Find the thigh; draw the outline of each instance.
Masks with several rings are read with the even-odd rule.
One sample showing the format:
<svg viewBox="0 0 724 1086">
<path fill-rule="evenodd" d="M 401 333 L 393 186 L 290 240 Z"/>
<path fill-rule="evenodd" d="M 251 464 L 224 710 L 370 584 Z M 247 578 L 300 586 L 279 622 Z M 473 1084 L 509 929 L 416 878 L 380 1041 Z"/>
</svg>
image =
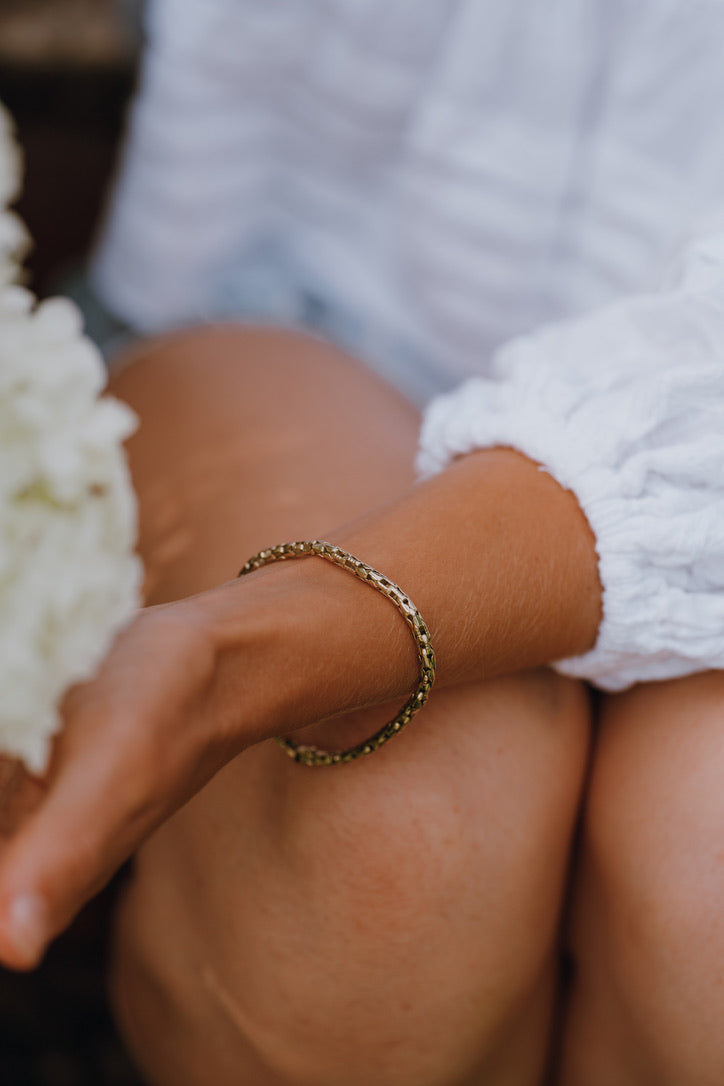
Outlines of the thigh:
<svg viewBox="0 0 724 1086">
<path fill-rule="evenodd" d="M 577 964 L 568 1023 L 563 1081 L 576 1086 L 617 1083 L 621 1086 L 640 1086 L 690 1083 L 711 1086 L 724 1080 L 724 1039 L 720 1026 L 724 1012 L 722 973 L 724 946 L 724 673 L 710 673 L 686 679 L 640 687 L 605 702 L 587 806 L 582 860 L 573 914 L 572 941 Z"/>
<path fill-rule="evenodd" d="M 120 917 L 116 977 L 118 1009 L 137 1054 L 154 1082 L 178 1086 L 202 1082 L 371 1086 L 484 1082 L 530 1086 L 541 1076 L 553 997 L 558 920 L 570 842 L 587 753 L 588 705 L 578 685 L 543 671 L 438 693 L 405 733 L 370 760 L 330 770 L 309 770 L 291 764 L 273 744 L 261 744 L 231 764 L 144 847 Z M 321 342 L 296 336 L 224 329 L 162 344 L 119 374 L 115 388 L 138 409 L 144 423 L 129 451 L 141 498 L 142 539 L 152 600 L 171 599 L 228 578 L 254 549 L 289 538 L 317 535 L 391 497 L 410 483 L 417 428 L 416 413 L 383 383 Z M 390 706 L 313 727 L 309 738 L 346 743 L 376 729 Z"/>
</svg>

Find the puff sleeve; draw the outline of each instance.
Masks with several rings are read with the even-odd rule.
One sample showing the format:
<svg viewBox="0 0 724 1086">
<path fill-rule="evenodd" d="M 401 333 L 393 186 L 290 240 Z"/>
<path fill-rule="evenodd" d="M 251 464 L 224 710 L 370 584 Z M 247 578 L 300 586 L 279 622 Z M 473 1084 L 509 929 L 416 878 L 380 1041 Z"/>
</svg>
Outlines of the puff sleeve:
<svg viewBox="0 0 724 1086">
<path fill-rule="evenodd" d="M 617 691 L 639 681 L 671 678 L 711 668 L 724 668 L 724 222 L 689 245 L 668 285 L 658 293 L 628 297 L 594 313 L 553 325 L 508 343 L 495 354 L 490 377 L 473 379 L 431 403 L 424 418 L 417 466 L 424 476 L 440 470 L 455 456 L 485 446 L 513 446 L 536 461 L 576 495 L 596 538 L 603 593 L 603 618 L 596 645 L 588 654 L 556 663 L 560 672 L 585 678 L 606 691 Z"/>
</svg>

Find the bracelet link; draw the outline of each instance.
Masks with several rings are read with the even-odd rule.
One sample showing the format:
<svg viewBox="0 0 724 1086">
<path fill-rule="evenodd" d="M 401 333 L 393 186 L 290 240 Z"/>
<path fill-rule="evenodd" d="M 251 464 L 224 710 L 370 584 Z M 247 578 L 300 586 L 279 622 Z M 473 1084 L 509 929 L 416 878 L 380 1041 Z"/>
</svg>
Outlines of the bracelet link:
<svg viewBox="0 0 724 1086">
<path fill-rule="evenodd" d="M 345 764 L 376 751 L 404 728 L 427 701 L 435 676 L 435 655 L 431 644 L 429 631 L 420 613 L 401 588 L 378 571 L 337 546 L 321 540 L 307 540 L 287 543 L 263 549 L 247 561 L 238 574 L 240 577 L 273 562 L 312 556 L 320 557 L 348 571 L 381 593 L 395 605 L 409 626 L 415 641 L 420 669 L 418 686 L 395 717 L 368 739 L 346 750 L 335 752 L 327 751 L 312 745 L 298 744 L 279 736 L 276 740 L 288 756 L 297 763 L 309 766 L 327 766 Z"/>
</svg>

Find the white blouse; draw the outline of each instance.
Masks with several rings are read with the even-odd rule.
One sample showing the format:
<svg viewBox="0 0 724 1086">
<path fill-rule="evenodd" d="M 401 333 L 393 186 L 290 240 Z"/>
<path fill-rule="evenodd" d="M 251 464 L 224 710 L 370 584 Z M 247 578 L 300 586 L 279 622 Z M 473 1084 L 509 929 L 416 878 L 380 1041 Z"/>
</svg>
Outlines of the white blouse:
<svg viewBox="0 0 724 1086">
<path fill-rule="evenodd" d="M 605 613 L 594 651 L 556 666 L 607 689 L 724 666 L 724 218 L 715 211 L 724 201 L 724 0 L 271 0 L 156 0 L 149 5 L 148 52 L 112 210 L 93 266 L 94 284 L 109 308 L 141 332 L 237 314 L 320 327 L 368 360 L 418 403 L 427 402 L 419 460 L 422 474 L 439 470 L 456 454 L 492 444 L 516 447 L 536 460 L 576 494 L 597 538 Z"/>
</svg>

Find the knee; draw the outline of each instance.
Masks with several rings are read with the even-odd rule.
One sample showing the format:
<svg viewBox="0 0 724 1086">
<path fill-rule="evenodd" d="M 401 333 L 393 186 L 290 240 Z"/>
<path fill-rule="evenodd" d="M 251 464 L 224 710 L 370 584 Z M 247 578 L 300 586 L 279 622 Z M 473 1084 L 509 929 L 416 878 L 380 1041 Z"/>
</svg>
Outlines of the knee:
<svg viewBox="0 0 724 1086">
<path fill-rule="evenodd" d="M 169 1018 L 184 1022 L 174 1033 L 174 1060 L 191 1061 L 199 1051 L 216 1083 L 236 1083 L 243 1067 L 250 1081 L 322 1086 L 446 1086 L 454 1082 L 538 1082 L 547 1048 L 559 914 L 570 841 L 586 759 L 588 718 L 585 696 L 576 685 L 542 673 L 440 692 L 405 735 L 372 759 L 336 770 L 304 772 L 286 762 L 272 744 L 256 746 L 219 776 L 144 849 L 121 914 L 120 943 L 145 962 L 144 1001 L 127 981 L 121 1009 L 137 1053 L 158 1059 L 158 1038 L 169 1036 Z M 176 925 L 168 925 L 169 888 L 178 864 L 190 900 L 174 898 Z M 218 1039 L 210 1054 L 208 1036 Z"/>
<path fill-rule="evenodd" d="M 284 837 L 290 881 L 276 873 L 272 892 L 265 895 L 265 908 L 282 920 L 271 934 L 257 930 L 252 962 L 237 988 L 245 1005 L 246 1040 L 284 1082 L 434 1085 L 467 1081 L 498 1081 L 499 1065 L 521 1058 L 517 1081 L 533 1081 L 546 1047 L 559 917 L 570 839 L 585 762 L 587 717 L 584 700 L 553 676 L 488 683 L 487 698 L 473 689 L 442 694 L 415 732 L 366 765 L 323 778 L 319 774 L 293 775 L 290 795 L 282 798 L 296 814 Z M 514 1037 L 523 1035 L 520 1057 L 511 1054 Z M 283 1006 L 269 995 L 284 992 Z"/>
<path fill-rule="evenodd" d="M 132 387 L 152 387 L 158 380 L 165 388 L 171 378 L 180 378 L 183 383 L 196 378 L 207 379 L 217 371 L 244 369 L 247 380 L 253 368 L 264 369 L 264 363 L 273 358 L 276 364 L 284 367 L 287 360 L 292 363 L 296 352 L 324 358 L 334 353 L 333 349 L 309 334 L 300 331 L 230 322 L 226 323 L 198 325 L 137 340 L 111 362 L 110 389 Z"/>
<path fill-rule="evenodd" d="M 331 343 L 302 331 L 231 323 L 201 326 L 138 342 L 116 361 L 111 374 L 110 391 L 133 406 L 142 416 L 162 410 L 164 415 L 188 413 L 195 421 L 211 406 L 217 428 L 225 410 L 237 427 L 243 417 L 250 423 L 271 425 L 279 418 L 286 427 L 295 418 L 315 417 L 326 403 L 350 418 L 383 397 L 386 411 L 396 409 L 398 425 L 416 430 L 417 414 L 406 401 L 379 377 Z M 361 406 L 350 402 L 350 392 L 362 401 Z"/>
<path fill-rule="evenodd" d="M 586 810 L 582 870 L 574 936 L 583 980 L 617 993 L 616 1000 L 626 1005 L 629 1020 L 639 1023 L 642 1044 L 655 1054 L 666 1051 L 670 1060 L 693 1044 L 703 1053 L 711 1049 L 711 1038 L 703 1045 L 697 1024 L 720 1018 L 724 1005 L 721 989 L 721 963 L 724 952 L 724 847 L 721 834 L 724 814 L 722 726 L 724 722 L 724 675 L 711 673 L 684 680 L 641 687 L 609 701 L 604 711 Z"/>
<path fill-rule="evenodd" d="M 283 401 L 299 395 L 302 373 L 295 362 L 302 356 L 309 367 L 309 356 L 314 357 L 316 369 L 332 364 L 330 350 L 319 352 L 314 341 L 301 334 L 279 330 L 231 325 L 202 326 L 139 341 L 116 361 L 111 371 L 109 391 L 130 405 L 144 424 L 151 422 L 156 433 L 162 431 L 165 442 L 181 446 L 190 436 L 213 441 L 227 439 L 244 426 L 247 443 L 256 441 L 263 423 L 268 429 L 283 413 Z"/>
<path fill-rule="evenodd" d="M 140 344 L 118 367 L 110 391 L 133 407 L 142 423 L 127 445 L 140 511 L 140 548 L 148 573 L 147 591 L 153 602 L 163 602 L 227 579 L 248 555 L 274 541 L 318 534 L 321 528 L 341 524 L 393 497 L 412 482 L 418 417 L 412 408 L 379 380 L 327 343 L 299 333 L 238 326 L 200 328 Z"/>
<path fill-rule="evenodd" d="M 604 711 L 587 806 L 585 839 L 590 864 L 610 895 L 610 904 L 649 931 L 656 927 L 669 932 L 669 942 L 679 933 L 699 927 L 707 909 L 720 904 L 719 893 L 724 887 L 724 847 L 721 836 L 724 796 L 721 787 L 724 752 L 720 738 L 724 721 L 724 674 L 710 673 L 691 678 L 637 688 L 618 698 L 611 699 Z"/>
</svg>

